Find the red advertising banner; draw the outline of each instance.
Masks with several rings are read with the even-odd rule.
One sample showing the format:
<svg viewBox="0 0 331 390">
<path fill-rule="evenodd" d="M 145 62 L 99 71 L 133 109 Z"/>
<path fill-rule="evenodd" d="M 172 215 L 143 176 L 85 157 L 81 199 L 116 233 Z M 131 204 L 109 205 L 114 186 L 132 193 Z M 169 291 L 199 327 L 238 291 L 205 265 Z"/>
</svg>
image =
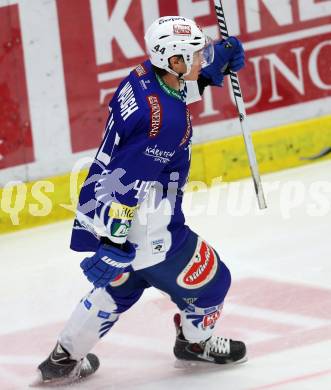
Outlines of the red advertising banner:
<svg viewBox="0 0 331 390">
<path fill-rule="evenodd" d="M 18 9 L 18 5 L 14 5 L 0 8 L 0 62 L 1 66 L 0 79 L 0 169 L 22 164 L 33 161 L 34 159 L 30 122 L 25 70 L 24 65 L 23 52 Z"/>
<path fill-rule="evenodd" d="M 180 8 L 177 1 L 133 1 L 81 0 L 78 8 L 74 2 L 57 0 L 62 44 L 64 68 L 70 117 L 72 150 L 77 152 L 98 146 L 107 114 L 106 106 L 120 80 L 136 65 L 146 58 L 143 35 L 145 7 L 157 6 L 159 15 L 179 14 Z M 239 38 L 247 45 L 247 65 L 240 75 L 243 92 L 249 113 L 255 113 L 330 96 L 331 86 L 330 60 L 331 56 L 331 33 L 322 27 L 330 24 L 330 16 L 324 16 L 321 12 L 319 6 L 322 1 L 280 1 L 278 8 L 266 7 L 270 2 L 256 0 L 257 13 L 250 15 L 247 1 L 239 0 L 230 2 L 235 7 L 236 23 Z M 211 99 L 194 104 L 192 111 L 195 125 L 236 117 L 236 113 L 227 83 L 224 88 L 213 88 Z M 209 14 L 194 19 L 203 27 L 216 25 L 213 2 L 209 0 Z M 191 2 L 195 5 L 200 2 Z"/>
<path fill-rule="evenodd" d="M 53 58 L 49 55 L 50 63 L 62 56 L 56 83 L 63 76 L 67 103 L 58 90 L 53 92 L 50 88 L 38 88 L 43 92 L 34 103 L 42 110 L 43 103 L 53 93 L 62 97 L 56 104 L 63 105 L 65 115 L 68 109 L 69 121 L 67 125 L 54 124 L 52 131 L 45 125 L 45 132 L 49 131 L 53 140 L 60 131 L 69 151 L 74 153 L 97 147 L 101 139 L 107 114 L 107 105 L 121 79 L 125 77 L 133 67 L 146 59 L 144 32 L 151 22 L 159 16 L 182 14 L 192 18 L 215 38 L 217 37 L 216 17 L 212 0 L 80 0 L 78 1 L 56 0 L 56 8 L 54 3 L 39 2 L 39 7 L 49 7 L 57 32 L 41 31 L 49 40 L 48 47 L 57 47 L 60 42 L 59 52 Z M 269 0 L 223 0 L 230 31 L 244 42 L 246 48 L 247 68 L 240 72 L 240 80 L 248 114 L 264 112 L 331 96 L 331 0 L 278 0 L 276 3 Z M 0 169 L 28 163 L 34 161 L 34 155 L 40 156 L 39 149 L 47 148 L 47 142 L 38 142 L 40 134 L 44 134 L 44 123 L 47 124 L 52 118 L 43 118 L 37 132 L 35 127 L 31 129 L 35 116 L 30 119 L 27 80 L 29 81 L 29 88 L 35 88 L 35 77 L 31 80 L 26 71 L 25 61 L 35 70 L 35 57 L 24 58 L 28 48 L 22 45 L 21 31 L 29 31 L 29 23 L 38 23 L 39 14 L 36 6 L 36 12 L 26 12 L 31 10 L 25 2 L 9 6 L 0 6 L 0 44 L 1 72 L 0 72 Z M 237 116 L 227 79 L 223 88 L 213 88 L 206 91 L 202 101 L 193 105 L 191 109 L 194 125 L 208 124 Z M 25 10 L 24 28 L 20 25 L 20 11 Z M 52 78 L 52 69 L 46 71 L 41 66 L 40 71 Z M 33 151 L 32 130 L 37 151 Z M 71 146 L 68 145 L 67 137 L 70 131 Z M 41 48 L 40 56 L 44 56 Z"/>
</svg>

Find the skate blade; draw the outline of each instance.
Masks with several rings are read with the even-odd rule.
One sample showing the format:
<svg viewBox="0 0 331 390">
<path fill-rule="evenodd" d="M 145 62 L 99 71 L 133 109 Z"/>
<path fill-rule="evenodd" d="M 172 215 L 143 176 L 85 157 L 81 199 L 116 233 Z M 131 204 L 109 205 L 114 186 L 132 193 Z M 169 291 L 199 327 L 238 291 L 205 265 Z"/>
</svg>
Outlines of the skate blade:
<svg viewBox="0 0 331 390">
<path fill-rule="evenodd" d="M 241 359 L 235 362 L 231 362 L 224 364 L 216 364 L 212 362 L 204 361 L 196 361 L 184 360 L 176 359 L 174 365 L 175 368 L 180 369 L 184 369 L 188 370 L 192 369 L 197 370 L 195 369 L 208 370 L 216 370 L 225 369 L 247 362 L 248 360 L 247 356 L 246 356 Z"/>
<path fill-rule="evenodd" d="M 29 384 L 29 387 L 36 388 L 42 388 L 40 387 L 49 388 L 55 388 L 65 386 L 70 386 L 86 380 L 87 378 L 72 377 L 60 378 L 62 379 L 48 380 L 44 381 L 42 378 L 41 374 L 38 369 L 37 377 Z"/>
</svg>

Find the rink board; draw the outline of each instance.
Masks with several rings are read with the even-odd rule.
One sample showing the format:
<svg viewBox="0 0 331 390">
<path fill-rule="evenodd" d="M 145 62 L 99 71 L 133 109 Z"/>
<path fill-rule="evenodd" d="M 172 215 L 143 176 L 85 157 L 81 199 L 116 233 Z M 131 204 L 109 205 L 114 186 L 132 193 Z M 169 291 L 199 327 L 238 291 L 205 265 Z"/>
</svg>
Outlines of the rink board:
<svg viewBox="0 0 331 390">
<path fill-rule="evenodd" d="M 219 30 L 212 0 L 147 0 L 135 1 L 83 0 L 79 2 L 63 0 L 33 0 L 33 8 L 28 0 L 0 0 L 0 55 L 2 59 L 0 77 L 0 186 L 6 190 L 0 191 L 0 233 L 73 217 L 77 198 L 77 186 L 70 186 L 70 170 L 87 168 L 102 139 L 108 112 L 108 104 L 121 80 L 147 57 L 143 34 L 154 19 L 167 15 L 181 15 L 194 19 L 211 38 L 220 39 Z M 279 7 L 273 7 L 270 1 L 226 0 L 224 6 L 230 34 L 238 36 L 244 44 L 246 55 L 246 67 L 239 74 L 247 115 L 247 125 L 252 132 L 261 174 L 308 163 L 310 157 L 320 155 L 331 146 L 331 75 L 330 68 L 331 46 L 331 0 L 317 1 L 311 0 L 279 1 Z M 211 186 L 214 177 L 229 181 L 249 176 L 248 164 L 229 78 L 226 77 L 223 88 L 206 88 L 201 101 L 190 106 L 194 130 L 191 181 L 201 181 Z M 21 183 L 15 190 L 9 188 L 15 183 Z"/>
<path fill-rule="evenodd" d="M 48 178 L 33 182 L 23 183 L 16 187 L 8 187 L 0 192 L 1 196 L 0 221 L 0 234 L 57 221 L 74 216 L 78 190 L 86 174 L 86 170 L 82 170 L 79 174 L 67 174 Z M 331 116 L 309 120 L 253 133 L 252 135 L 261 174 L 303 165 L 310 163 L 314 159 L 318 161 L 331 158 L 331 153 L 318 157 L 331 147 Z M 240 135 L 233 137 L 201 144 L 193 145 L 190 181 L 199 181 L 211 186 L 214 178 L 220 178 L 224 181 L 231 181 L 248 177 L 250 173 L 243 139 Z"/>
</svg>

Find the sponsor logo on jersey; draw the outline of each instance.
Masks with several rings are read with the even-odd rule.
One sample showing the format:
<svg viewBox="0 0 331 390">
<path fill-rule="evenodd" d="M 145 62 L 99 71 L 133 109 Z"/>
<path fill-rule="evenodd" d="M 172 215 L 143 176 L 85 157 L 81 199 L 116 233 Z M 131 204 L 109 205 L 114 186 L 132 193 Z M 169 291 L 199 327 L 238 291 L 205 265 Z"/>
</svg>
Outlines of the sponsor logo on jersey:
<svg viewBox="0 0 331 390">
<path fill-rule="evenodd" d="M 129 232 L 130 227 L 130 223 L 128 221 L 123 223 L 119 222 L 113 222 L 111 225 L 111 235 L 114 237 L 127 237 Z"/>
<path fill-rule="evenodd" d="M 147 72 L 144 66 L 144 64 L 140 64 L 134 69 L 136 70 L 134 70 L 138 77 L 141 77 L 147 74 Z"/>
<path fill-rule="evenodd" d="M 190 112 L 188 108 L 186 108 L 186 130 L 183 138 L 180 143 L 180 146 L 182 146 L 187 142 L 191 135 L 191 127 Z"/>
<path fill-rule="evenodd" d="M 167 151 L 159 149 L 156 144 L 154 147 L 146 147 L 144 154 L 149 157 L 152 157 L 154 160 L 165 164 L 168 163 L 175 153 L 175 150 L 171 151 Z"/>
<path fill-rule="evenodd" d="M 124 272 L 115 278 L 110 284 L 113 287 L 117 287 L 123 284 L 128 280 L 130 273 L 128 272 Z"/>
<path fill-rule="evenodd" d="M 160 131 L 162 123 L 162 109 L 157 95 L 150 95 L 146 97 L 150 108 L 150 123 L 149 138 L 153 138 L 157 137 Z"/>
<path fill-rule="evenodd" d="M 143 80 L 139 80 L 140 84 L 142 88 L 142 89 L 147 90 L 149 86 L 148 84 L 152 83 L 151 82 L 148 78 L 147 80 L 141 79 Z"/>
<path fill-rule="evenodd" d="M 189 289 L 194 289 L 199 288 L 208 283 L 214 276 L 217 270 L 218 264 L 216 255 L 214 251 L 206 242 L 199 239 L 198 241 L 197 248 L 192 258 L 182 272 L 178 275 L 177 279 L 177 283 L 182 287 Z"/>
<path fill-rule="evenodd" d="M 92 306 L 92 304 L 89 300 L 88 302 L 88 299 L 85 299 L 83 302 L 83 303 L 87 310 L 90 310 Z"/>
<path fill-rule="evenodd" d="M 189 305 L 195 304 L 193 303 L 199 298 L 193 298 L 189 297 L 191 298 L 183 298 L 184 301 Z M 193 311 L 194 313 L 194 306 L 189 306 L 188 309 L 188 311 Z"/>
<path fill-rule="evenodd" d="M 177 35 L 191 35 L 191 27 L 190 25 L 178 24 L 174 24 L 173 27 L 173 33 Z"/>
<path fill-rule="evenodd" d="M 221 314 L 221 310 L 217 310 L 213 312 L 204 316 L 202 322 L 202 326 L 204 329 L 209 328 L 213 328 L 215 325 Z"/>
<path fill-rule="evenodd" d="M 97 315 L 97 317 L 105 319 L 109 319 L 111 314 L 110 312 L 106 312 L 101 310 L 100 309 Z"/>
<path fill-rule="evenodd" d="M 88 231 L 96 237 L 98 237 L 98 236 L 93 227 L 91 223 L 91 225 L 84 221 L 77 218 L 74 221 L 73 229 L 78 230 L 86 230 Z"/>
<path fill-rule="evenodd" d="M 152 246 L 152 253 L 154 254 L 161 253 L 165 252 L 166 248 L 165 249 L 165 244 L 164 239 L 157 239 L 159 240 L 154 240 L 151 242 Z"/>
<path fill-rule="evenodd" d="M 110 217 L 116 219 L 128 220 L 132 220 L 134 218 L 135 212 L 138 207 L 139 206 L 134 206 L 132 207 L 122 204 L 116 202 L 112 202 L 110 207 L 109 214 Z"/>
<path fill-rule="evenodd" d="M 120 105 L 121 115 L 124 121 L 128 119 L 133 113 L 134 112 L 139 109 L 139 108 L 136 101 L 132 87 L 129 81 L 124 86 L 120 91 L 118 95 L 118 99 L 117 99 Z"/>
</svg>

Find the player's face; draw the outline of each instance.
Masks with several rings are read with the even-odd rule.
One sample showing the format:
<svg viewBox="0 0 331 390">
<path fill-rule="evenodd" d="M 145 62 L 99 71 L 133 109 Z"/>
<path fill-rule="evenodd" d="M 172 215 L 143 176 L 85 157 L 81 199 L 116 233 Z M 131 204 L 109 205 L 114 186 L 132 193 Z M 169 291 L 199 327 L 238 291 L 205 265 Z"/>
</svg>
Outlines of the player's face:
<svg viewBox="0 0 331 390">
<path fill-rule="evenodd" d="M 199 75 L 199 74 L 201 70 L 203 59 L 202 51 L 197 51 L 199 52 L 195 52 L 193 58 L 193 64 L 191 65 L 191 69 L 189 74 L 185 76 L 185 79 L 194 81 L 198 79 Z"/>
</svg>

